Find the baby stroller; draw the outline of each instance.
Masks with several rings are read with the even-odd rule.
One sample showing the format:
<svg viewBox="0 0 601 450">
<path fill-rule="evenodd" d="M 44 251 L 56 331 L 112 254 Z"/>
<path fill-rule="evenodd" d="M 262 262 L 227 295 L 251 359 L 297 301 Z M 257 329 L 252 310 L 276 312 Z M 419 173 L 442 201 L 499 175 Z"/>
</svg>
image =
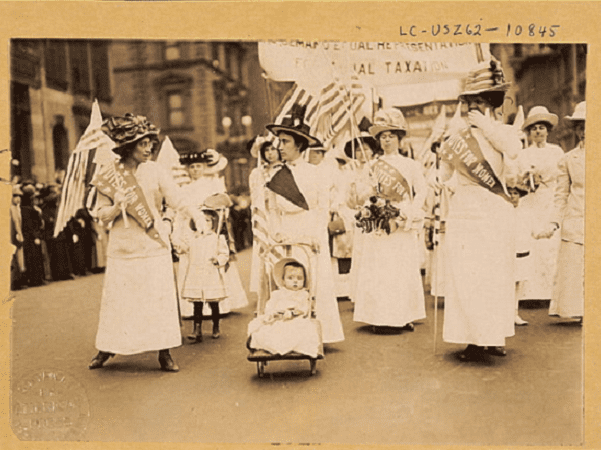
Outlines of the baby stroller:
<svg viewBox="0 0 601 450">
<path fill-rule="evenodd" d="M 281 266 L 281 262 L 288 260 L 302 261 L 305 268 L 306 282 L 305 287 L 308 291 L 309 309 L 308 321 L 303 321 L 304 327 L 296 331 L 305 335 L 302 339 L 312 343 L 310 352 L 290 351 L 283 354 L 251 345 L 253 336 L 249 334 L 247 344 L 249 351 L 247 359 L 252 362 L 256 362 L 258 375 L 261 379 L 265 374 L 265 368 L 270 361 L 293 360 L 310 360 L 310 374 L 315 376 L 317 360 L 324 358 L 323 345 L 321 333 L 321 323 L 316 319 L 315 306 L 315 294 L 317 267 L 317 256 L 310 244 L 295 242 L 270 245 L 261 257 L 265 270 L 265 276 L 267 280 L 267 295 L 259 296 L 255 318 L 249 325 L 249 333 L 253 323 L 265 316 L 265 309 L 269 299 L 275 291 L 272 286 L 278 282 L 279 275 L 275 274 Z M 287 339 L 283 335 L 283 340 Z"/>
</svg>

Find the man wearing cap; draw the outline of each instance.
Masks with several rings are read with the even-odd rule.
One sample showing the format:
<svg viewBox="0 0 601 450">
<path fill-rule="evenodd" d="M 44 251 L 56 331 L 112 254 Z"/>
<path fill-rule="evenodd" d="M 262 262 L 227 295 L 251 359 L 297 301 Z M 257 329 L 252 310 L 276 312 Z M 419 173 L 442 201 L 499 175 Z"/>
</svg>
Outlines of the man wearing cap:
<svg viewBox="0 0 601 450">
<path fill-rule="evenodd" d="M 535 192 L 530 192 L 520 200 L 516 215 L 523 215 L 529 218 L 536 232 L 550 221 L 553 208 L 553 199 L 556 181 L 558 174 L 558 162 L 563 157 L 564 153 L 561 147 L 547 142 L 548 133 L 559 123 L 557 115 L 550 113 L 545 106 L 535 106 L 529 112 L 521 128 L 530 142 L 530 146 L 521 151 L 518 158 L 522 169 L 530 172 L 539 177 L 541 182 Z M 535 240 L 531 237 L 529 244 L 530 253 L 527 274 L 517 293 L 518 300 L 531 299 L 551 299 L 559 245 L 559 237 L 549 240 Z M 524 325 L 528 323 L 519 316 L 516 311 L 515 325 Z"/>
<path fill-rule="evenodd" d="M 332 269 L 328 248 L 327 226 L 329 207 L 329 193 L 318 169 L 304 160 L 301 155 L 311 145 L 317 144 L 318 140 L 310 134 L 309 126 L 304 123 L 304 108 L 296 107 L 278 124 L 269 124 L 266 128 L 278 137 L 278 146 L 284 165 L 267 184 L 268 190 L 268 207 L 274 218 L 270 232 L 271 236 L 287 240 L 308 240 L 319 249 L 316 285 L 316 317 L 321 322 L 323 342 L 327 344 L 344 340 L 344 336 L 337 303 L 334 292 Z"/>
<path fill-rule="evenodd" d="M 572 116 L 565 116 L 571 123 L 579 143 L 576 148 L 565 154 L 558 166 L 559 170 L 554 199 L 555 212 L 552 220 L 547 226 L 537 237 L 542 238 L 551 237 L 557 230 L 561 230 L 561 239 L 554 290 L 549 312 L 550 315 L 568 318 L 578 318 L 582 322 L 584 310 L 584 249 L 585 159 L 585 126 L 586 102 L 581 102 L 576 107 Z"/>
<path fill-rule="evenodd" d="M 495 120 L 491 117 L 502 104 L 508 86 L 499 63 L 495 59 L 482 63 L 469 74 L 460 100 L 468 104 L 468 124 L 458 118 L 452 121 L 449 135 L 441 147 L 443 180 L 449 179 L 453 172 L 458 173 L 455 193 L 451 198 L 446 232 L 447 260 L 445 267 L 445 306 L 443 338 L 446 342 L 469 345 L 458 356 L 461 361 L 483 361 L 491 355 L 505 356 L 505 338 L 514 335 L 515 295 L 514 261 L 515 257 L 514 230 L 514 212 L 507 190 L 507 183 L 515 174 L 517 167 L 517 155 L 522 146 L 516 130 Z"/>
</svg>

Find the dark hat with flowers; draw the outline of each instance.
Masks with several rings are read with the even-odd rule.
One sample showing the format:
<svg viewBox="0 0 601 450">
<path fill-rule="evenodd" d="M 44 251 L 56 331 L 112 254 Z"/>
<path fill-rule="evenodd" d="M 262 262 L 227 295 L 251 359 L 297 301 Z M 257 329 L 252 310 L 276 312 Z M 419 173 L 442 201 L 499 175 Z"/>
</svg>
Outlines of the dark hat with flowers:
<svg viewBox="0 0 601 450">
<path fill-rule="evenodd" d="M 277 123 L 266 125 L 267 130 L 271 131 L 276 136 L 281 132 L 282 132 L 298 136 L 306 140 L 309 146 L 318 143 L 318 140 L 310 134 L 310 126 L 304 122 L 304 118 L 306 110 L 306 106 L 294 104 L 286 115 L 281 118 L 280 123 Z"/>
<path fill-rule="evenodd" d="M 120 149 L 128 144 L 135 142 L 148 136 L 154 140 L 158 140 L 159 129 L 149 122 L 145 116 L 136 116 L 130 113 L 126 113 L 125 116 L 112 117 L 104 121 L 101 128 L 104 133 L 107 134 L 116 145 L 113 152 L 120 154 Z"/>
</svg>

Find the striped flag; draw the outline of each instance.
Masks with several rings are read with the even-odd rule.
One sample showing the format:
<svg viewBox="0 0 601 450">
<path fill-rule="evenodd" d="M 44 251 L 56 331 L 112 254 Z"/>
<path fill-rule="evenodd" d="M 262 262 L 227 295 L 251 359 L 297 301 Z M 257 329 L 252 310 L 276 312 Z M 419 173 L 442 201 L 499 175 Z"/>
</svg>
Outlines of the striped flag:
<svg viewBox="0 0 601 450">
<path fill-rule="evenodd" d="M 174 181 L 180 186 L 188 185 L 191 181 L 188 171 L 185 166 L 181 164 L 179 152 L 174 147 L 169 137 L 166 137 L 163 142 L 159 151 L 156 161 L 157 163 L 167 169 L 172 174 Z"/>
<path fill-rule="evenodd" d="M 70 156 L 67 169 L 62 187 L 61 198 L 57 214 L 54 237 L 58 236 L 78 210 L 91 203 L 90 198 L 86 203 L 86 197 L 89 184 L 98 165 L 98 155 L 105 154 L 115 145 L 106 134 L 101 131 L 102 119 L 98 102 L 96 99 L 92 107 L 90 123 Z"/>
</svg>

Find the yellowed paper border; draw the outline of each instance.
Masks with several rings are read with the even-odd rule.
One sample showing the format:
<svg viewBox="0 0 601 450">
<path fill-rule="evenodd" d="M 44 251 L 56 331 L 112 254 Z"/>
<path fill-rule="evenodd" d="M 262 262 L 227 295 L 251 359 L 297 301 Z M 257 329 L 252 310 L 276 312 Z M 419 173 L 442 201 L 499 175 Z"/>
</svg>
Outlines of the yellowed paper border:
<svg viewBox="0 0 601 450">
<path fill-rule="evenodd" d="M 585 376 L 585 436 L 586 448 L 601 448 L 601 398 L 597 377 L 600 341 L 599 304 L 597 298 L 600 257 L 596 255 L 601 235 L 596 213 L 601 207 L 597 193 L 600 184 L 596 178 L 601 171 L 601 159 L 595 147 L 601 138 L 601 130 L 597 123 L 601 113 L 601 104 L 593 100 L 601 97 L 599 78 L 601 71 L 601 33 L 598 29 L 601 2 L 353 2 L 244 2 L 129 2 L 49 2 L 0 2 L 0 15 L 2 22 L 0 29 L 0 78 L 5 86 L 0 91 L 0 102 L 3 106 L 0 113 L 0 149 L 10 149 L 9 66 L 9 39 L 14 38 L 108 38 L 254 40 L 274 38 L 283 39 L 367 41 L 440 42 L 574 43 L 581 42 L 590 44 L 587 65 L 587 113 L 590 123 L 587 127 L 588 152 L 587 157 L 586 277 Z M 3 413 L 1 417 L 0 447 L 8 449 L 19 448 L 166 448 L 166 444 L 22 442 L 15 438 L 10 428 L 8 412 L 9 397 L 11 302 L 8 296 L 10 251 L 4 241 L 0 250 L 1 262 L 2 298 L 6 299 L 0 306 L 0 353 L 2 360 L 0 392 Z M 504 28 L 509 24 L 526 28 L 531 23 L 538 25 L 560 25 L 556 37 L 530 36 L 523 32 L 520 36 L 492 33 L 478 37 L 465 34 L 466 25 Z M 433 36 L 429 33 L 401 36 L 400 27 L 405 31 L 427 29 L 436 24 L 462 25 L 463 34 Z M 3 214 L 0 223 L 1 236 L 9 236 L 9 221 L 8 210 L 11 194 L 10 186 L 2 183 Z M 0 153 L 0 176 L 5 180 L 9 179 L 9 152 Z M 172 444 L 173 448 L 217 448 L 213 445 Z M 240 445 L 219 445 L 218 448 L 240 448 Z M 266 448 L 268 445 L 248 445 L 244 448 Z M 323 448 L 345 448 L 323 444 Z"/>
</svg>

